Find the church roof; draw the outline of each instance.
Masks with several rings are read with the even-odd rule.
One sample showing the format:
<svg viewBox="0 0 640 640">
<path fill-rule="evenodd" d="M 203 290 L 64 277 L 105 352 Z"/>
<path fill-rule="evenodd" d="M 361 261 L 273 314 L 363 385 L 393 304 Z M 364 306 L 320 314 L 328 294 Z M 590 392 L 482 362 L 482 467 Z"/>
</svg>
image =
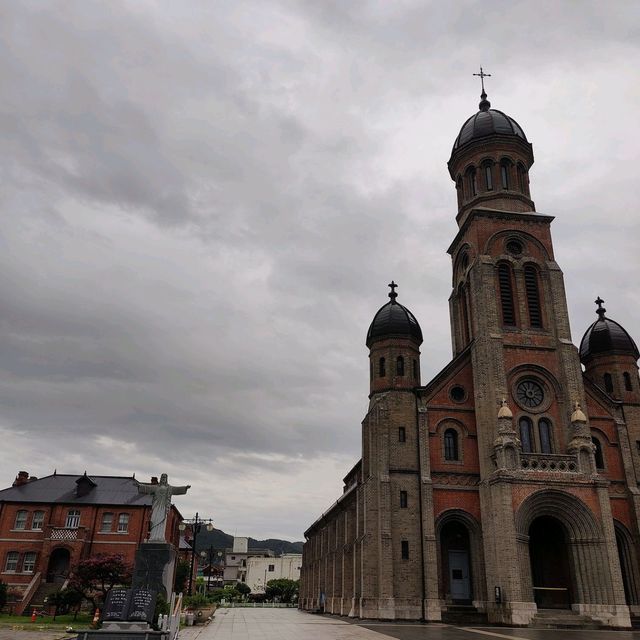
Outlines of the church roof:
<svg viewBox="0 0 640 640">
<path fill-rule="evenodd" d="M 491 109 L 491 104 L 487 99 L 486 93 L 483 92 L 479 106 L 479 111 L 475 114 L 468 118 L 462 126 L 458 135 L 454 143 L 452 152 L 474 140 L 495 134 L 516 136 L 526 142 L 527 141 L 524 131 L 514 119 L 501 111 L 495 109 Z"/>
<path fill-rule="evenodd" d="M 586 331 L 581 341 L 579 352 L 581 361 L 585 361 L 595 355 L 604 354 L 610 354 L 631 355 L 637 360 L 640 356 L 638 348 L 634 341 L 626 330 L 617 322 L 605 316 L 606 309 L 602 307 L 603 300 L 599 296 L 596 301 L 598 318 Z"/>
<path fill-rule="evenodd" d="M 410 337 L 422 344 L 423 338 L 421 329 L 417 320 L 413 314 L 405 307 L 396 301 L 397 295 L 395 291 L 396 284 L 393 282 L 389 285 L 393 290 L 388 294 L 391 300 L 380 308 L 375 315 L 367 333 L 366 343 L 369 348 L 374 341 L 387 338 L 396 337 L 404 338 Z"/>
</svg>

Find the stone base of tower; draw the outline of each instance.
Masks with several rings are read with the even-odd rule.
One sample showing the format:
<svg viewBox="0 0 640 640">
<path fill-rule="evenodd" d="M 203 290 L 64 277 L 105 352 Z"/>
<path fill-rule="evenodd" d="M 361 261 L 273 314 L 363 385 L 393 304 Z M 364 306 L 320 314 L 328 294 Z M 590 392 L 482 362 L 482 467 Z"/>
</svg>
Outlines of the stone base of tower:
<svg viewBox="0 0 640 640">
<path fill-rule="evenodd" d="M 528 626 L 538 610 L 537 606 L 535 602 L 511 602 L 503 604 L 496 604 L 489 601 L 486 608 L 488 623 L 499 624 L 509 626 Z"/>
<path fill-rule="evenodd" d="M 625 605 L 610 605 L 588 604 L 572 604 L 572 610 L 582 615 L 588 616 L 594 620 L 601 622 L 608 627 L 619 628 L 631 628 L 631 624 L 629 607 Z"/>
<path fill-rule="evenodd" d="M 361 598 L 359 604 L 359 617 L 366 619 L 401 620 L 420 620 L 422 617 L 422 603 L 420 599 L 410 598 Z"/>
</svg>

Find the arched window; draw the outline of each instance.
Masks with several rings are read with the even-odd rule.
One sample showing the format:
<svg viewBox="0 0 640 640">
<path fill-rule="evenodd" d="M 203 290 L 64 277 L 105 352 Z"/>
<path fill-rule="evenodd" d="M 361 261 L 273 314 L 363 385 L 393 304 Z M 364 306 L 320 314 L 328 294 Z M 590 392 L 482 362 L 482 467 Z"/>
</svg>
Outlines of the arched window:
<svg viewBox="0 0 640 640">
<path fill-rule="evenodd" d="M 418 367 L 418 363 L 416 359 L 413 359 L 413 378 L 416 380 L 418 380 L 419 376 Z"/>
<path fill-rule="evenodd" d="M 462 177 L 459 175 L 457 179 L 456 186 L 458 202 L 458 203 L 459 208 L 462 204 L 464 200 L 464 196 L 463 183 Z"/>
<path fill-rule="evenodd" d="M 605 373 L 604 376 L 604 383 L 605 389 L 608 393 L 612 393 L 613 391 L 613 382 L 612 377 L 610 373 Z"/>
<path fill-rule="evenodd" d="M 454 429 L 447 429 L 444 434 L 444 448 L 445 460 L 458 460 L 458 432 Z"/>
<path fill-rule="evenodd" d="M 517 166 L 518 184 L 519 188 L 522 193 L 526 195 L 527 193 L 527 175 L 525 167 L 521 164 L 519 162 Z"/>
<path fill-rule="evenodd" d="M 510 188 L 509 171 L 510 173 L 510 162 L 505 159 L 501 161 L 500 166 L 501 177 L 502 189 L 507 190 Z"/>
<path fill-rule="evenodd" d="M 593 436 L 591 437 L 592 441 L 595 446 L 595 450 L 594 453 L 596 468 L 600 470 L 605 469 L 603 453 L 601 443 L 599 439 Z"/>
<path fill-rule="evenodd" d="M 527 265 L 524 269 L 525 287 L 528 306 L 530 327 L 538 328 L 542 327 L 542 317 L 540 304 L 540 300 L 537 269 L 531 265 Z"/>
<path fill-rule="evenodd" d="M 543 418 L 538 421 L 538 427 L 540 444 L 541 452 L 546 454 L 552 453 L 551 440 L 551 426 L 550 422 L 545 418 Z"/>
<path fill-rule="evenodd" d="M 503 325 L 508 326 L 515 326 L 515 312 L 513 292 L 511 269 L 510 265 L 506 263 L 501 263 L 498 268 L 499 285 L 502 311 L 502 317 Z"/>
<path fill-rule="evenodd" d="M 492 164 L 488 163 L 483 165 L 485 184 L 486 190 L 489 191 L 493 190 L 493 183 L 492 168 L 493 170 Z"/>
<path fill-rule="evenodd" d="M 477 178 L 476 171 L 475 167 L 470 167 L 466 172 L 469 196 L 472 197 L 477 195 Z"/>
<path fill-rule="evenodd" d="M 396 362 L 396 375 L 399 376 L 405 376 L 404 359 L 402 356 L 398 356 Z"/>
<path fill-rule="evenodd" d="M 628 372 L 624 372 L 623 375 L 624 382 L 624 386 L 626 391 L 633 391 L 632 387 L 631 378 L 630 374 Z"/>
<path fill-rule="evenodd" d="M 379 377 L 385 377 L 386 375 L 386 362 L 384 357 L 379 358 Z"/>
<path fill-rule="evenodd" d="M 530 419 L 526 417 L 522 417 L 519 421 L 520 438 L 522 446 L 522 451 L 525 453 L 529 453 L 533 452 L 533 442 L 532 423 Z"/>
</svg>

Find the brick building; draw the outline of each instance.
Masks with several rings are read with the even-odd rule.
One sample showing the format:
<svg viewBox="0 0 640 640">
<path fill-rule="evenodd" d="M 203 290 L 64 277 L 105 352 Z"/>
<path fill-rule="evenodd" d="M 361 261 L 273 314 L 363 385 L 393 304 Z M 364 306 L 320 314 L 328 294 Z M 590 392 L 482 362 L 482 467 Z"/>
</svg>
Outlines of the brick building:
<svg viewBox="0 0 640 640">
<path fill-rule="evenodd" d="M 12 592 L 22 594 L 22 599 L 13 608 L 19 614 L 28 606 L 41 605 L 44 597 L 64 584 L 70 572 L 79 561 L 98 554 L 120 554 L 133 565 L 136 548 L 148 535 L 152 496 L 138 493 L 138 484 L 134 477 L 99 476 L 55 474 L 41 478 L 30 477 L 26 471 L 20 471 L 11 487 L 0 491 L 0 580 L 7 584 Z M 179 539 L 178 526 L 182 519 L 177 509 L 172 505 L 167 530 L 168 540 L 177 546 Z"/>
<path fill-rule="evenodd" d="M 459 229 L 448 250 L 452 260 L 452 292 L 449 300 L 454 358 L 426 385 L 420 379 L 421 328 L 412 313 L 396 301 L 395 283 L 391 283 L 390 301 L 377 312 L 367 334 L 370 363 L 370 405 L 362 425 L 362 458 L 344 479 L 344 494 L 305 533 L 299 606 L 362 618 L 448 620 L 461 609 L 500 624 L 533 625 L 552 607 L 559 618 L 628 628 L 631 615 L 640 613 L 638 560 L 640 453 L 640 396 L 637 346 L 626 331 L 607 316 L 598 297 L 597 319 L 589 326 L 578 349 L 572 342 L 562 273 L 554 258 L 550 227 L 553 217 L 537 213 L 528 188 L 533 151 L 521 127 L 512 118 L 490 107 L 484 90 L 478 111 L 464 123 L 454 144 L 448 168 L 457 190 Z"/>
</svg>

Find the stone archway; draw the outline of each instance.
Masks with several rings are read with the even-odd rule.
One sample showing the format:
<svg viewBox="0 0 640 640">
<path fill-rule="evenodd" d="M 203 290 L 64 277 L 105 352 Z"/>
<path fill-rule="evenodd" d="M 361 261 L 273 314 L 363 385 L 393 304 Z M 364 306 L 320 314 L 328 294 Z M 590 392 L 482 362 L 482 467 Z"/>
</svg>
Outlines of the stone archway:
<svg viewBox="0 0 640 640">
<path fill-rule="evenodd" d="M 49 559 L 46 580 L 49 583 L 63 583 L 69 574 L 70 562 L 70 551 L 64 547 L 58 547 L 51 552 Z"/>
<path fill-rule="evenodd" d="M 438 589 L 440 598 L 451 603 L 472 603 L 482 609 L 486 600 L 482 543 L 479 526 L 473 517 L 461 510 L 448 510 L 436 520 L 436 533 L 438 556 Z"/>
<path fill-rule="evenodd" d="M 534 577 L 532 573 L 531 533 L 534 533 L 534 545 L 538 546 L 533 555 L 544 553 L 544 534 L 539 531 L 540 524 L 534 526 L 536 522 L 549 524 L 562 533 L 562 541 L 548 550 L 566 564 L 553 575 L 546 576 L 548 580 L 559 579 L 566 584 L 568 603 L 574 609 L 584 609 L 590 605 L 615 605 L 608 551 L 604 535 L 593 514 L 585 504 L 573 495 L 557 490 L 543 490 L 533 494 L 524 500 L 516 514 L 516 529 L 518 537 L 518 549 L 523 595 L 530 593 L 531 601 L 536 601 Z"/>
</svg>

